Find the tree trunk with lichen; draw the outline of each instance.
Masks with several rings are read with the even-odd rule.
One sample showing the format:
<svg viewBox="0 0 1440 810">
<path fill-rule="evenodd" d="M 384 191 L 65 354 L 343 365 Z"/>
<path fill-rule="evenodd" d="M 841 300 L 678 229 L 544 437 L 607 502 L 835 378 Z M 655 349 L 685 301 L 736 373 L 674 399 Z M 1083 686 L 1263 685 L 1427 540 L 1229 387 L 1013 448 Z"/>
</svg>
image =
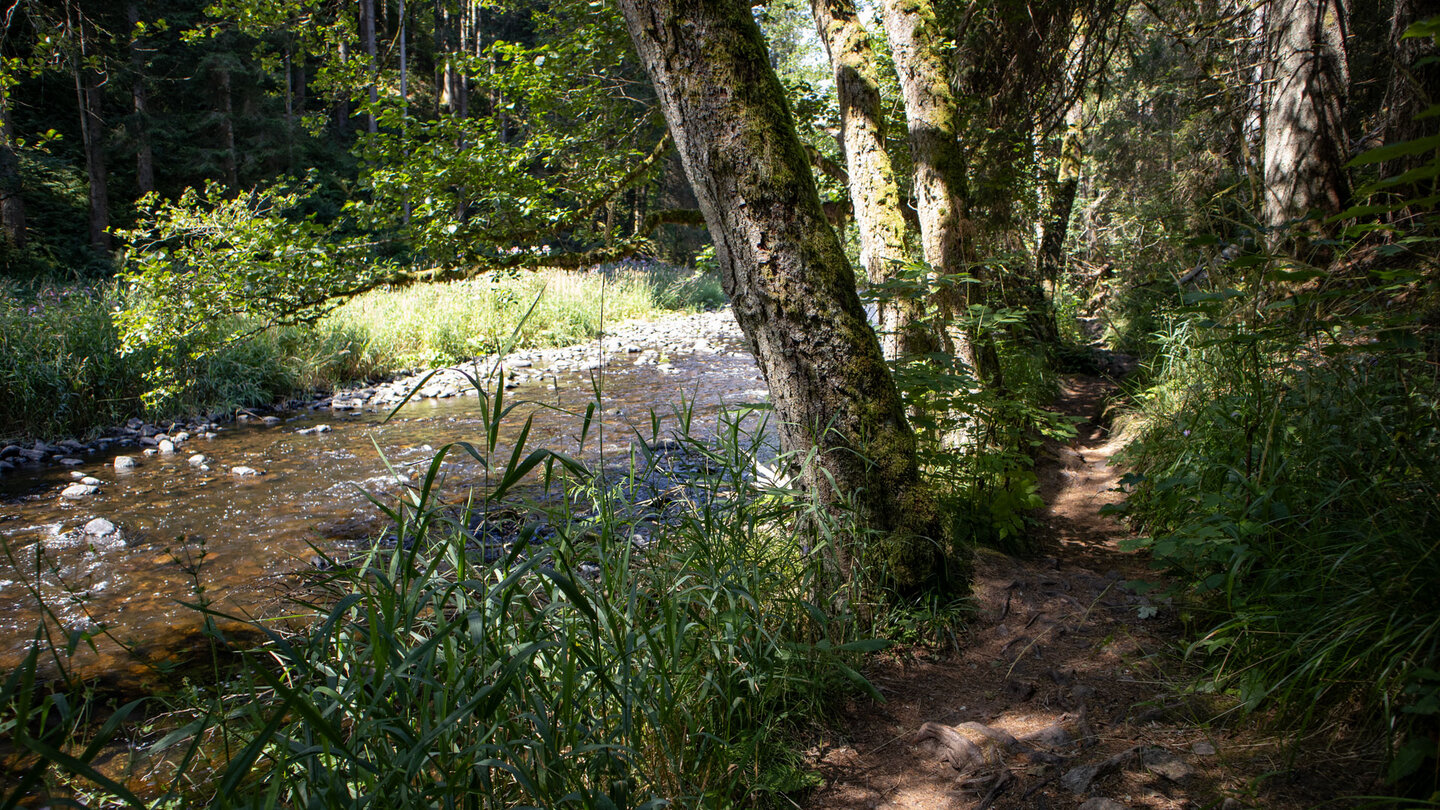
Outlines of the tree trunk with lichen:
<svg viewBox="0 0 1440 810">
<path fill-rule="evenodd" d="M 1349 85 L 1345 45 L 1348 14 L 1340 0 L 1272 0 L 1266 8 L 1265 22 L 1266 42 L 1263 164 L 1265 192 L 1262 221 L 1270 231 L 1270 248 L 1279 251 L 1289 240 L 1292 225 L 1317 211 L 1326 215 L 1340 212 L 1347 195 L 1347 178 L 1343 167 L 1347 147 L 1341 114 Z M 1324 226 L 1313 222 L 1305 227 L 1312 234 L 1323 234 Z M 1300 238 L 1293 247 L 1303 251 L 1305 239 Z"/>
<path fill-rule="evenodd" d="M 918 473 L 916 443 L 874 333 L 867 324 L 840 241 L 828 224 L 781 85 L 769 64 L 766 47 L 747 3 L 730 0 L 619 0 L 640 59 L 646 67 L 713 240 L 725 290 L 769 388 L 783 447 L 804 458 L 800 482 L 829 508 L 853 505 L 868 559 L 879 564 L 887 586 L 904 593 L 963 584 L 967 574 L 962 556 L 946 553 L 935 501 Z M 851 576 L 859 548 L 850 540 L 833 549 L 841 576 Z"/>
<path fill-rule="evenodd" d="M 984 303 L 984 275 L 973 254 L 973 224 L 966 218 L 966 179 L 965 158 L 958 133 L 958 110 L 944 51 L 944 33 L 931 0 L 883 0 L 881 18 L 890 44 L 903 97 L 914 164 L 914 190 L 919 216 L 924 259 L 940 280 L 955 283 L 961 276 L 970 275 L 980 283 L 963 283 L 959 292 L 942 285 L 935 295 L 942 336 L 956 309 Z M 984 387 L 1000 388 L 1003 384 L 993 342 L 982 336 L 968 333 L 956 349 Z"/>
<path fill-rule="evenodd" d="M 861 262 L 872 285 L 893 281 L 909 259 L 905 244 L 905 227 L 900 194 L 890 156 L 885 147 L 886 129 L 876 59 L 852 0 L 810 0 L 819 36 L 827 51 L 834 74 L 839 102 L 847 180 L 860 242 Z M 932 342 L 923 330 L 924 302 L 913 296 L 899 296 L 878 304 L 877 327 L 887 360 L 930 350 Z"/>
</svg>

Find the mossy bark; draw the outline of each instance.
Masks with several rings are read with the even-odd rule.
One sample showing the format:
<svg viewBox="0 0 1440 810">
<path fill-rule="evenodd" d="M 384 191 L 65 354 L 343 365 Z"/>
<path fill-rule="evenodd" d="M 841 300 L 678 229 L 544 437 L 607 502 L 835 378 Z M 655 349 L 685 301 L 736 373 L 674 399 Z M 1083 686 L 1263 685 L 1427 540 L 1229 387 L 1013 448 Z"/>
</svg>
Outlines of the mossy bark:
<svg viewBox="0 0 1440 810">
<path fill-rule="evenodd" d="M 944 33 L 931 0 L 882 0 L 881 17 L 893 55 L 903 97 L 914 164 L 914 190 L 919 216 L 924 259 L 934 272 L 952 280 L 968 273 L 981 283 L 962 284 L 963 293 L 939 292 L 934 300 L 944 329 L 956 308 L 985 302 L 985 271 L 974 259 L 974 224 L 967 218 L 966 163 L 958 129 L 958 111 L 945 52 Z M 984 335 L 967 335 L 956 348 L 984 386 L 998 389 L 1002 384 L 993 344 Z"/>
<path fill-rule="evenodd" d="M 934 498 L 919 475 L 915 440 L 875 335 L 864 318 L 851 270 L 836 233 L 829 227 L 781 85 L 769 64 L 765 43 L 746 3 L 729 0 L 619 0 L 631 36 L 654 85 L 678 151 L 713 240 L 724 286 L 738 321 L 766 379 L 784 448 L 802 454 L 814 450 L 801 471 L 801 482 L 827 506 L 854 505 L 868 557 L 883 556 L 885 584 L 901 592 L 960 585 L 966 575 L 960 556 L 946 553 Z M 841 574 L 851 576 L 856 547 L 851 542 L 834 550 Z"/>
<path fill-rule="evenodd" d="M 872 285 L 892 281 L 910 260 L 905 243 L 905 223 L 901 207 L 901 197 L 890 157 L 885 146 L 886 130 L 877 63 L 867 35 L 856 14 L 853 0 L 811 0 L 811 7 L 821 41 L 826 48 L 835 78 L 840 109 L 847 179 L 859 237 L 862 264 Z M 930 342 L 923 332 L 924 303 L 912 296 L 882 302 L 877 311 L 878 332 L 887 360 L 928 350 Z"/>
</svg>

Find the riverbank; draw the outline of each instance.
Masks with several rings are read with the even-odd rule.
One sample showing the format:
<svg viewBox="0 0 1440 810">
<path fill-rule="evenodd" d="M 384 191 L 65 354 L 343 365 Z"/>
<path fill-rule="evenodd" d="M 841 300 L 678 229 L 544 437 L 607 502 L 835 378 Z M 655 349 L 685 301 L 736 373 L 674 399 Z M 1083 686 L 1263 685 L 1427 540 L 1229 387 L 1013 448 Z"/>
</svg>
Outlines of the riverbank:
<svg viewBox="0 0 1440 810">
<path fill-rule="evenodd" d="M 111 317 L 126 295 L 109 284 L 0 288 L 0 448 L 10 447 L 0 476 L 20 465 L 69 457 L 138 438 L 120 430 L 197 433 L 247 410 L 258 414 L 297 407 L 328 392 L 392 378 L 416 367 L 442 366 L 484 354 L 507 338 L 523 320 L 514 345 L 526 350 L 577 344 L 597 336 L 607 323 L 715 308 L 725 303 L 717 281 L 692 270 L 636 261 L 583 272 L 547 271 L 393 290 L 379 290 L 357 298 L 314 325 L 275 328 L 228 346 L 198 347 L 184 369 L 165 367 L 166 375 L 181 379 L 183 384 L 156 389 L 161 360 L 143 347 L 123 346 Z"/>
</svg>

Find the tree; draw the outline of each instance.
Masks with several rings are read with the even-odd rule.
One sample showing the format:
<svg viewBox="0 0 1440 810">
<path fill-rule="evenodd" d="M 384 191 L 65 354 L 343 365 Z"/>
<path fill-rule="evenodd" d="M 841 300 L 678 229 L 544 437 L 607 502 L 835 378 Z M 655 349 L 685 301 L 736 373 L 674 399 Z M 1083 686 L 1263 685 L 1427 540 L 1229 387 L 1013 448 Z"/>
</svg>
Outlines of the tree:
<svg viewBox="0 0 1440 810">
<path fill-rule="evenodd" d="M 1347 179 L 1343 166 L 1346 154 L 1343 109 L 1349 82 L 1345 40 L 1349 14 L 1341 0 L 1271 0 L 1265 9 L 1264 106 L 1263 172 L 1265 192 L 1261 223 L 1270 230 L 1272 249 L 1280 246 L 1290 225 L 1316 211 L 1330 215 L 1341 211 L 1348 196 Z"/>
<path fill-rule="evenodd" d="M 26 234 L 25 208 L 22 193 L 18 159 L 9 111 L 8 94 L 9 70 L 0 70 L 0 226 L 3 226 L 4 236 L 10 247 L 20 249 L 25 247 Z"/>
<path fill-rule="evenodd" d="M 811 8 L 820 38 L 826 49 L 832 67 L 839 104 L 848 187 L 859 237 L 861 262 L 872 285 L 891 281 L 908 261 L 899 186 L 886 144 L 886 123 L 876 59 L 867 34 L 859 20 L 852 0 L 812 0 Z M 922 327 L 924 303 L 911 295 L 878 304 L 877 325 L 887 360 L 926 350 L 926 339 L 917 333 Z"/>
<path fill-rule="evenodd" d="M 88 181 L 89 221 L 89 244 L 96 253 L 108 254 L 110 247 L 106 157 L 104 147 L 104 121 L 100 88 L 101 80 L 95 65 L 101 56 L 91 52 L 92 38 L 89 32 L 90 25 L 83 13 L 73 2 L 67 2 L 65 6 L 67 34 L 71 40 L 70 59 L 81 122 L 81 130 Z"/>
<path fill-rule="evenodd" d="M 733 0 L 621 0 L 620 7 L 641 60 L 648 72 L 715 245 L 723 282 L 739 323 L 767 381 L 785 449 L 801 454 L 814 450 L 801 469 L 801 483 L 829 508 L 851 503 L 861 527 L 876 532 L 890 585 L 903 592 L 962 583 L 966 574 L 957 557 L 942 553 L 940 523 L 933 497 L 919 475 L 915 440 L 876 338 L 866 322 L 842 246 L 828 224 L 781 86 L 770 65 L 764 43 L 747 4 Z M 848 574 L 857 549 L 846 544 L 834 549 L 841 575 Z"/>
</svg>

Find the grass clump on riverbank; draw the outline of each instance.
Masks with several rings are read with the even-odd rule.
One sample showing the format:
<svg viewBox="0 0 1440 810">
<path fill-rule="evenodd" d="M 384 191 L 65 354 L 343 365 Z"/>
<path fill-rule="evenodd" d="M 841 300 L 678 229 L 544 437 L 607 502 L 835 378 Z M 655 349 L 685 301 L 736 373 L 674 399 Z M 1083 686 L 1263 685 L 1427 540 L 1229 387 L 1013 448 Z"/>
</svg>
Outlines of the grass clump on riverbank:
<svg viewBox="0 0 1440 810">
<path fill-rule="evenodd" d="M 113 284 L 13 286 L 0 289 L 0 439 L 86 437 L 134 416 L 155 419 L 272 403 L 418 366 L 452 363 L 486 352 L 511 331 L 539 295 L 539 302 L 520 334 L 518 345 L 529 347 L 564 345 L 595 337 L 603 323 L 724 305 L 716 279 L 659 263 L 629 262 L 585 272 L 545 271 L 394 290 L 376 290 L 352 300 L 316 324 L 273 328 L 222 346 L 188 346 L 165 357 L 143 348 L 125 353 L 111 315 L 126 304 L 126 293 Z"/>
<path fill-rule="evenodd" d="M 545 270 L 515 274 L 488 274 L 471 280 L 372 291 L 347 303 L 324 319 L 321 326 L 359 336 L 360 365 L 383 371 L 448 364 L 489 352 L 513 332 L 532 305 L 536 304 L 517 336 L 516 347 L 526 348 L 570 345 L 596 337 L 606 323 L 654 317 L 665 312 L 720 307 L 726 302 L 717 279 L 685 269 L 653 262 L 628 262 L 603 266 L 587 272 Z"/>
</svg>

